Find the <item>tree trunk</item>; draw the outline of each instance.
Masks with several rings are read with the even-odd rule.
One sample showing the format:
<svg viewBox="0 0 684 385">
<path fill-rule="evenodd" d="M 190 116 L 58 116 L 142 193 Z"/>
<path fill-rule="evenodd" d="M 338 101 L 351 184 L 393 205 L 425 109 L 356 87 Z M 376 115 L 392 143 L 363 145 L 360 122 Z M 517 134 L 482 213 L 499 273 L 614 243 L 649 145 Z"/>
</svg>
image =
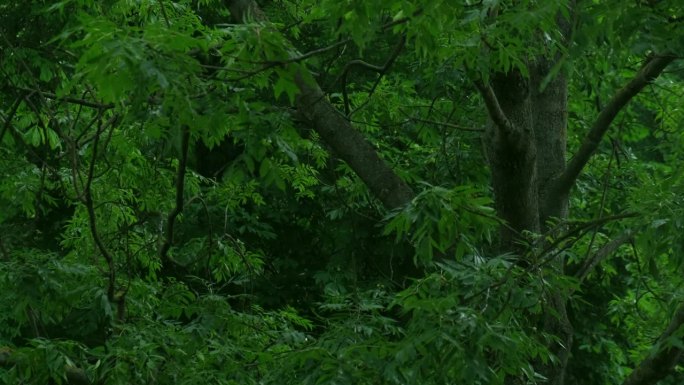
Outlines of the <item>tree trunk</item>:
<svg viewBox="0 0 684 385">
<path fill-rule="evenodd" d="M 492 80 L 492 87 L 499 107 L 511 125 L 491 123 L 486 137 L 488 157 L 491 170 L 497 214 L 507 221 L 507 226 L 502 229 L 501 246 L 504 251 L 525 251 L 523 233 L 527 231 L 537 233 L 544 231 L 548 219 L 555 218 L 566 219 L 568 212 L 568 194 L 560 196 L 549 191 L 550 182 L 563 172 L 565 166 L 567 111 L 567 82 L 564 76 L 559 76 L 551 80 L 543 91 L 539 87 L 547 75 L 551 63 L 541 58 L 529 67 L 530 79 L 525 79 L 516 72 L 495 76 Z M 559 359 L 559 365 L 544 365 L 538 368 L 554 385 L 563 385 L 572 337 L 572 328 L 566 312 L 566 294 L 558 290 L 547 294 L 546 302 L 552 310 L 546 314 L 557 314 L 539 321 L 544 330 L 559 337 L 563 343 L 549 348 Z M 564 260 L 558 259 L 547 265 L 557 274 L 563 274 Z M 534 261 L 521 261 L 526 266 Z"/>
<path fill-rule="evenodd" d="M 535 140 L 537 147 L 537 160 L 539 215 L 542 233 L 546 231 L 549 220 L 566 220 L 568 216 L 568 194 L 559 194 L 550 189 L 553 180 L 564 172 L 565 166 L 567 127 L 567 80 L 563 74 L 558 74 L 555 78 L 551 79 L 543 90 L 540 88 L 552 67 L 553 63 L 540 57 L 531 69 L 532 95 Z M 549 384 L 560 385 L 565 384 L 565 374 L 573 340 L 573 328 L 567 313 L 567 302 L 568 294 L 558 289 L 554 289 L 548 295 L 549 306 L 556 315 L 543 320 L 545 331 L 557 336 L 563 342 L 549 347 L 560 361 L 557 365 L 544 365 L 539 369 L 549 380 Z M 547 265 L 557 276 L 564 276 L 565 257 L 557 256 Z"/>
<path fill-rule="evenodd" d="M 532 83 L 532 108 L 534 119 L 534 131 L 537 150 L 537 162 L 539 214 L 542 231 L 546 229 L 547 220 L 555 219 L 566 219 L 568 215 L 568 198 L 567 194 L 558 195 L 550 191 L 551 182 L 565 171 L 567 132 L 567 80 L 564 74 L 559 74 L 547 84 L 543 91 L 539 89 L 541 85 L 551 68 L 552 63 L 544 59 L 539 59 L 531 71 Z"/>
<path fill-rule="evenodd" d="M 487 156 L 491 170 L 496 209 L 499 216 L 506 221 L 507 225 L 502 227 L 500 243 L 503 250 L 519 249 L 523 231 L 539 232 L 538 201 L 536 183 L 536 145 L 534 141 L 529 81 L 518 72 L 512 72 L 508 74 L 498 74 L 492 78 L 492 89 L 497 100 L 499 112 L 496 105 L 490 107 L 493 113 L 501 113 L 507 118 L 507 122 L 495 121 L 489 124 L 485 137 Z"/>
<path fill-rule="evenodd" d="M 632 80 L 613 97 L 598 117 L 571 162 L 566 165 L 567 95 L 567 80 L 561 72 L 552 77 L 544 89 L 540 88 L 559 58 L 536 57 L 528 67 L 530 77 L 525 77 L 518 71 L 493 75 L 490 84 L 476 83 L 484 99 L 491 121 L 485 134 L 485 146 L 492 175 L 492 183 L 497 213 L 508 224 L 501 229 L 501 248 L 507 251 L 526 251 L 524 232 L 540 233 L 547 230 L 548 220 L 555 219 L 565 220 L 568 216 L 568 198 L 570 190 L 619 111 L 676 58 L 670 54 L 651 56 Z M 305 82 L 301 76 L 296 79 L 300 93 L 297 99 L 297 109 L 321 136 L 360 177 L 374 194 L 390 209 L 409 202 L 415 194 L 378 155 L 372 145 L 328 102 L 317 84 Z M 538 369 L 555 385 L 564 385 L 566 368 L 573 339 L 573 330 L 566 311 L 568 294 L 557 288 L 547 295 L 546 301 L 556 315 L 543 320 L 540 324 L 544 331 L 558 336 L 563 343 L 549 347 L 559 359 L 558 365 L 538 365 Z M 631 385 L 643 385 L 662 378 L 658 370 L 671 371 L 676 361 L 670 357 L 682 355 L 681 350 L 672 347 L 659 350 L 642 362 L 624 383 Z M 261 20 L 264 16 L 253 0 L 228 0 L 228 4 L 234 19 L 238 22 L 250 17 Z M 660 342 L 670 336 L 684 321 L 684 310 L 679 309 Z M 548 265 L 555 275 L 562 276 L 565 261 L 559 257 Z M 558 28 L 564 36 L 570 36 L 571 22 L 558 16 Z M 569 1 L 570 14 L 574 11 L 575 1 Z"/>
</svg>

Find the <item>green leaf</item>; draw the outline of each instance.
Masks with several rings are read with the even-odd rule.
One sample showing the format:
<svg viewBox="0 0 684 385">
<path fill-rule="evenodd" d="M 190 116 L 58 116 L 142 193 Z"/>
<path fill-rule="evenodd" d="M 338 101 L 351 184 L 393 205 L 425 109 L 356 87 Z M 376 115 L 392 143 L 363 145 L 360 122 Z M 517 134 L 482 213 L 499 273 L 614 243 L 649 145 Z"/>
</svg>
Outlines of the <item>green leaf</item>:
<svg viewBox="0 0 684 385">
<path fill-rule="evenodd" d="M 278 77 L 276 82 L 274 85 L 274 95 L 277 99 L 284 93 L 287 95 L 289 103 L 294 106 L 295 97 L 299 91 L 297 86 L 294 81 L 292 71 L 275 70 Z"/>
</svg>

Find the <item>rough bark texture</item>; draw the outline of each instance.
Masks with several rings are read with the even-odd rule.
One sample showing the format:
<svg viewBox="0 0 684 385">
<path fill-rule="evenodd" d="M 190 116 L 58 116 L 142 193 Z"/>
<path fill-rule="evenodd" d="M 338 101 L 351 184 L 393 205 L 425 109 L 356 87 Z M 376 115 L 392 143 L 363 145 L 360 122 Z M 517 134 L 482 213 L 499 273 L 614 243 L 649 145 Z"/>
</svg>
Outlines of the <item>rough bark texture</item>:
<svg viewBox="0 0 684 385">
<path fill-rule="evenodd" d="M 537 150 L 537 174 L 539 183 L 538 196 L 540 207 L 540 223 L 543 230 L 547 221 L 553 218 L 564 219 L 568 217 L 568 194 L 560 195 L 549 194 L 549 183 L 565 171 L 567 139 L 567 80 L 564 74 L 559 74 L 549 82 L 542 91 L 540 87 L 544 79 L 548 74 L 553 64 L 545 59 L 539 59 L 531 71 L 532 91 L 532 101 L 534 121 L 534 131 Z"/>
<path fill-rule="evenodd" d="M 327 101 L 321 89 L 315 84 L 307 84 L 302 76 L 298 76 L 296 82 L 300 90 L 296 103 L 299 113 L 310 121 L 316 131 L 321 137 L 355 172 L 364 182 L 374 195 L 388 208 L 396 208 L 410 201 L 415 194 L 378 155 L 375 149 L 359 132 L 354 129 L 346 118 L 331 105 Z"/>
<path fill-rule="evenodd" d="M 313 82 L 304 80 L 311 77 L 298 74 L 296 81 L 299 91 L 296 101 L 298 113 L 309 121 L 313 128 L 341 159 L 345 161 L 351 168 L 363 181 L 369 189 L 383 204 L 386 208 L 393 209 L 408 203 L 414 196 L 414 192 L 380 157 L 372 145 L 352 126 L 350 122 L 329 103 L 319 86 Z M 233 0 L 227 2 L 233 19 L 237 22 L 242 22 L 251 18 L 256 19 L 263 19 L 264 15 L 253 0 Z"/>
<path fill-rule="evenodd" d="M 565 167 L 567 112 L 567 81 L 562 74 L 552 79 L 542 91 L 539 87 L 554 63 L 540 57 L 529 67 L 530 75 L 529 82 L 522 81 L 516 73 L 495 76 L 492 82 L 493 98 L 484 86 L 480 87 L 492 120 L 487 139 L 488 157 L 491 169 L 497 212 L 511 227 L 503 231 L 502 240 L 509 250 L 516 249 L 516 237 L 524 230 L 537 232 L 546 228 L 546 221 L 553 218 L 566 219 L 568 215 L 568 198 L 571 188 L 602 140 L 619 111 L 675 59 L 670 54 L 650 57 L 632 80 L 616 94 L 601 112 L 570 163 Z M 557 291 L 549 293 L 547 300 L 557 317 L 549 317 L 544 322 L 544 330 L 559 337 L 561 343 L 549 348 L 559 359 L 558 365 L 552 366 L 543 365 L 539 368 L 552 385 L 563 385 L 573 339 L 573 329 L 567 314 L 567 293 Z M 648 370 L 672 369 L 674 363 L 671 356 L 663 353 L 646 359 L 635 373 L 635 378 L 653 378 L 654 374 Z M 565 261 L 559 258 L 547 265 L 560 275 L 564 274 Z M 633 382 L 642 385 L 648 382 Z"/>
<path fill-rule="evenodd" d="M 596 150 L 601 140 L 605 135 L 615 117 L 624 106 L 648 84 L 659 75 L 673 59 L 669 56 L 651 57 L 632 80 L 616 94 L 601 112 L 569 165 L 565 168 L 566 127 L 567 123 L 567 86 L 565 78 L 561 75 L 552 80 L 544 91 L 533 95 L 534 127 L 538 152 L 537 172 L 539 176 L 539 183 L 540 220 L 542 224 L 553 217 L 563 219 L 568 217 L 568 197 L 571 189 L 582 170 Z M 552 385 L 563 385 L 573 339 L 573 329 L 567 313 L 567 293 L 553 292 L 550 300 L 559 318 L 548 318 L 545 327 L 546 331 L 557 335 L 563 343 L 550 349 L 559 357 L 558 366 L 540 368 Z M 531 71 L 533 83 L 539 83 L 551 67 L 543 61 L 539 61 L 536 68 Z M 565 260 L 552 261 L 551 267 L 555 269 L 557 274 L 564 274 Z M 662 368 L 670 363 L 661 359 L 645 366 Z"/>
<path fill-rule="evenodd" d="M 488 158 L 492 174 L 492 182 L 497 213 L 509 224 L 501 229 L 501 244 L 505 248 L 515 245 L 523 231 L 539 232 L 538 203 L 536 185 L 536 146 L 533 139 L 532 113 L 529 94 L 529 81 L 516 72 L 500 74 L 493 78 L 491 87 L 496 100 L 484 89 L 484 95 L 492 120 L 486 132 L 485 140 Z M 497 118 L 502 113 L 505 117 Z"/>
<path fill-rule="evenodd" d="M 486 140 L 497 212 L 499 216 L 506 220 L 509 227 L 502 229 L 502 248 L 506 251 L 518 249 L 518 239 L 523 231 L 540 232 L 549 217 L 565 219 L 567 215 L 567 196 L 550 195 L 547 187 L 549 182 L 563 171 L 565 164 L 567 113 L 567 80 L 561 76 L 552 79 L 544 90 L 540 90 L 540 85 L 547 75 L 552 63 L 539 58 L 529 69 L 531 76 L 527 80 L 515 72 L 493 77 L 492 82 L 493 96 L 484 85 L 480 87 L 492 120 L 488 130 Z M 548 317 L 540 322 L 544 330 L 559 337 L 563 343 L 549 347 L 559 359 L 559 365 L 539 365 L 539 370 L 555 385 L 562 385 L 565 381 L 565 375 L 573 333 L 566 309 L 567 296 L 558 290 L 547 295 L 547 303 L 557 317 Z M 563 259 L 558 259 L 549 264 L 556 274 L 563 274 Z"/>
<path fill-rule="evenodd" d="M 539 204 L 539 219 L 542 232 L 547 230 L 547 221 L 553 219 L 566 220 L 568 215 L 568 194 L 561 195 L 548 192 L 551 181 L 565 170 L 567 126 L 567 78 L 561 73 L 551 79 L 542 90 L 541 86 L 555 63 L 545 58 L 538 58 L 530 70 L 532 89 L 532 101 L 534 136 L 537 149 L 537 173 L 538 177 L 537 196 Z M 565 375 L 573 340 L 573 328 L 567 313 L 567 294 L 558 290 L 552 290 L 548 295 L 549 305 L 557 317 L 548 316 L 544 321 L 544 330 L 557 336 L 562 342 L 549 347 L 559 360 L 558 365 L 542 365 L 539 370 L 548 378 L 550 384 L 561 385 L 565 383 Z M 548 265 L 558 275 L 564 274 L 565 259 L 559 256 Z"/>
<path fill-rule="evenodd" d="M 265 16 L 258 6 L 258 4 L 253 0 L 227 0 L 226 3 L 227 4 L 233 20 L 237 23 L 241 23 L 247 21 L 251 19 L 258 20 L 263 20 Z"/>
</svg>

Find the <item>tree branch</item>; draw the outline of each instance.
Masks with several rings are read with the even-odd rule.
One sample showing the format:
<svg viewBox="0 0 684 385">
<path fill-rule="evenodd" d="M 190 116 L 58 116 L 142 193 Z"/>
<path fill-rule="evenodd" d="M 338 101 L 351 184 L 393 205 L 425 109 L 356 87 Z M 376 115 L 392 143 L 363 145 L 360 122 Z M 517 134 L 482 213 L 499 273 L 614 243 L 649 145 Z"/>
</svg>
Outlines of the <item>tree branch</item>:
<svg viewBox="0 0 684 385">
<path fill-rule="evenodd" d="M 176 217 L 183 211 L 184 205 L 184 186 L 187 163 L 189 144 L 190 131 L 188 127 L 184 126 L 182 127 L 181 150 L 181 157 L 178 165 L 175 186 L 175 206 L 167 216 L 166 231 L 166 236 L 159 252 L 161 261 L 164 265 L 168 265 L 169 260 L 168 256 L 168 252 L 173 242 L 174 228 Z"/>
<path fill-rule="evenodd" d="M 311 57 L 324 53 L 353 41 L 353 38 L 345 38 L 325 47 L 320 48 L 295 56 L 279 60 L 255 61 L 251 61 L 248 63 L 263 65 L 255 70 L 245 70 L 235 69 L 223 66 L 202 65 L 202 67 L 208 68 L 216 70 L 238 72 L 242 74 L 241 76 L 227 79 L 227 81 L 235 82 L 246 79 L 275 67 L 279 67 L 288 64 L 303 61 Z M 247 20 L 250 18 L 254 18 L 259 21 L 265 20 L 265 16 L 258 8 L 256 4 L 248 5 L 253 0 L 236 0 L 229 2 L 231 9 L 234 9 L 231 13 L 236 21 L 241 20 Z M 385 24 L 380 27 L 381 32 L 397 25 L 407 23 L 410 19 L 408 16 Z M 363 66 L 372 67 L 376 70 L 382 68 L 362 61 Z M 423 10 L 418 10 L 413 13 L 412 17 L 420 15 Z M 239 12 L 247 12 L 243 14 Z"/>
<path fill-rule="evenodd" d="M 66 96 L 62 97 L 52 93 L 39 90 L 21 87 L 16 86 L 16 89 L 30 93 L 36 93 L 45 98 L 69 103 L 102 110 L 112 109 L 116 106 L 112 103 L 104 104 L 79 98 L 70 97 Z"/>
<path fill-rule="evenodd" d="M 682 349 L 671 343 L 673 338 L 681 340 L 680 330 L 684 323 L 684 304 L 680 304 L 664 333 L 659 338 L 652 352 L 639 364 L 625 380 L 621 385 L 652 385 L 669 375 L 682 357 Z"/>
<path fill-rule="evenodd" d="M 287 59 L 253 62 L 255 64 L 261 64 L 262 66 L 253 70 L 244 70 L 234 69 L 223 66 L 202 65 L 202 67 L 217 70 L 237 72 L 242 73 L 242 76 L 227 79 L 227 81 L 234 82 L 240 81 L 248 78 L 273 68 L 283 66 L 288 64 L 300 62 L 314 56 L 331 50 L 341 45 L 346 44 L 352 40 L 350 38 L 342 40 L 331 45 L 308 52 L 297 56 L 293 56 Z"/>
<path fill-rule="evenodd" d="M 553 240 L 553 242 L 547 243 L 546 247 L 538 254 L 547 256 L 536 265 L 532 265 L 537 268 L 553 261 L 557 254 L 585 235 L 589 230 L 598 228 L 609 222 L 629 218 L 639 217 L 639 214 L 630 212 L 609 216 L 587 221 L 561 221 L 554 228 L 550 229 L 539 238 L 539 241 L 546 242 L 547 237 L 551 235 L 561 228 L 567 226 L 574 226 L 573 228 Z M 563 246 L 563 242 L 569 240 L 567 245 Z M 554 249 L 559 249 L 555 252 L 551 253 Z"/>
<path fill-rule="evenodd" d="M 490 85 L 479 80 L 474 82 L 475 86 L 479 91 L 484 100 L 487 109 L 492 120 L 497 127 L 507 133 L 514 133 L 516 129 L 510 121 L 501 107 L 494 91 Z"/>
<path fill-rule="evenodd" d="M 310 84 L 300 73 L 295 76 L 295 81 L 300 90 L 296 103 L 298 110 L 303 118 L 312 124 L 313 128 L 341 159 L 345 161 L 363 181 L 369 189 L 383 204 L 386 208 L 393 209 L 408 203 L 415 195 L 411 189 L 379 156 L 372 144 L 365 139 L 362 134 L 355 130 L 348 120 L 327 101 L 323 92 L 317 84 Z"/>
<path fill-rule="evenodd" d="M 676 57 L 669 54 L 651 56 L 641 68 L 630 82 L 617 92 L 600 113 L 589 132 L 584 139 L 579 149 L 561 176 L 554 181 L 551 190 L 553 194 L 562 195 L 567 195 L 581 172 L 597 149 L 602 139 L 616 116 L 630 100 L 662 73 L 662 72 Z"/>
<path fill-rule="evenodd" d="M 314 129 L 320 136 L 351 168 L 363 181 L 369 189 L 387 208 L 392 209 L 407 203 L 415 196 L 410 187 L 381 159 L 373 146 L 353 127 L 349 121 L 326 100 L 325 95 L 319 86 L 308 73 L 299 71 L 295 76 L 295 82 L 299 89 L 299 93 L 296 99 L 296 106 L 301 116 L 312 125 Z M 254 0 L 233 0 L 228 2 L 231 15 L 236 22 L 241 22 L 247 18 L 254 17 L 258 20 L 265 20 L 265 16 L 258 7 Z"/>
<path fill-rule="evenodd" d="M 347 38 L 334 43 L 327 46 L 310 51 L 303 54 L 286 59 L 282 60 L 268 62 L 264 64 L 283 65 L 303 61 L 311 57 L 327 52 L 340 46 L 348 43 L 353 39 Z"/>
<path fill-rule="evenodd" d="M 413 117 L 408 113 L 402 109 L 398 110 L 408 119 L 416 122 L 436 125 L 463 131 L 474 132 L 483 132 L 485 129 L 479 128 L 467 127 L 447 122 L 441 122 L 439 121 Z"/>
<path fill-rule="evenodd" d="M 374 92 L 383 76 L 384 76 L 401 52 L 406 42 L 406 37 L 402 35 L 399 42 L 389 57 L 385 62 L 383 66 L 377 66 L 366 62 L 362 60 L 353 60 L 347 63 L 344 68 L 340 77 L 342 82 L 342 90 L 346 115 L 349 116 L 364 105 L 367 104 Z M 371 89 L 367 99 L 363 104 L 350 113 L 348 96 L 347 91 L 347 76 L 350 70 L 354 66 L 360 66 L 369 69 L 378 73 L 378 76 Z"/>
<path fill-rule="evenodd" d="M 591 271 L 593 271 L 598 264 L 614 252 L 622 245 L 630 241 L 634 235 L 632 231 L 627 231 L 617 238 L 609 242 L 599 249 L 591 258 L 587 259 L 579 271 L 575 275 L 580 283 L 584 281 Z"/>
<path fill-rule="evenodd" d="M 2 141 L 6 132 L 9 128 L 11 124 L 11 122 L 15 115 L 21 102 L 22 98 L 18 98 L 14 103 L 7 117 L 3 117 L 4 121 L 3 128 L 2 126 L 2 131 L 0 131 L 0 143 L 2 143 Z"/>
<path fill-rule="evenodd" d="M 114 259 L 111 253 L 105 245 L 100 236 L 98 229 L 96 216 L 92 194 L 91 187 L 94 176 L 95 163 L 98 156 L 98 147 L 101 135 L 108 127 L 112 126 L 112 129 L 118 119 L 118 115 L 113 115 L 108 121 L 98 127 L 92 146 L 92 153 L 90 165 L 88 166 L 87 178 L 83 188 L 83 202 L 87 211 L 91 235 L 97 248 L 104 258 L 108 268 L 108 281 L 107 295 L 108 299 L 111 303 L 115 302 L 116 269 L 115 271 Z"/>
</svg>

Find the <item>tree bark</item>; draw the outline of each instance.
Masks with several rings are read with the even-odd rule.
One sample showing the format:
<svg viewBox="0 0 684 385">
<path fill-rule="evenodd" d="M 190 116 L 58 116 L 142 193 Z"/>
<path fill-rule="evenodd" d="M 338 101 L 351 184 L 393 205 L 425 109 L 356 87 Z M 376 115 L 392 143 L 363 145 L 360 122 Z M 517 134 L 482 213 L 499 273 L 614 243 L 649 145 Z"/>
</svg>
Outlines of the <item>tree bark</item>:
<svg viewBox="0 0 684 385">
<path fill-rule="evenodd" d="M 518 72 L 493 75 L 491 85 L 479 85 L 491 118 L 485 134 L 485 146 L 492 175 L 492 185 L 494 192 L 496 210 L 499 216 L 506 221 L 507 225 L 501 228 L 501 247 L 508 250 L 518 248 L 523 231 L 539 232 L 538 203 L 536 185 L 536 146 L 533 135 L 532 114 L 529 91 L 529 81 Z"/>
<path fill-rule="evenodd" d="M 539 59 L 531 70 L 532 92 L 532 101 L 534 120 L 534 132 L 537 151 L 538 197 L 540 208 L 539 214 L 542 231 L 546 229 L 546 222 L 551 219 L 566 219 L 568 215 L 568 194 L 550 194 L 550 183 L 565 170 L 567 139 L 567 80 L 565 74 L 559 73 L 555 78 L 551 79 L 542 91 L 540 87 L 544 79 L 548 75 L 553 63 L 545 59 Z"/>
<path fill-rule="evenodd" d="M 518 73 L 498 74 L 492 79 L 491 93 L 486 86 L 479 85 L 492 121 L 486 134 L 487 154 L 491 170 L 496 209 L 499 216 L 506 220 L 509 227 L 502 228 L 501 245 L 504 251 L 526 251 L 527 247 L 520 244 L 520 237 L 524 231 L 539 233 L 545 228 L 546 221 L 552 217 L 566 219 L 568 212 L 568 196 L 550 195 L 547 184 L 564 171 L 565 163 L 567 114 L 567 79 L 563 76 L 558 76 L 551 80 L 543 91 L 539 88 L 553 63 L 539 57 L 536 62 L 529 66 L 530 78 L 524 78 Z M 559 359 L 559 365 L 539 365 L 539 370 L 553 385 L 563 385 L 573 335 L 573 330 L 566 311 L 567 294 L 555 289 L 546 296 L 547 305 L 556 316 L 540 320 L 544 330 L 559 337 L 562 342 L 549 348 Z M 548 265 L 556 274 L 563 275 L 563 259 L 557 259 Z"/>
<path fill-rule="evenodd" d="M 309 121 L 320 136 L 355 172 L 364 182 L 371 191 L 387 208 L 392 209 L 406 204 L 414 197 L 414 193 L 406 183 L 383 161 L 370 143 L 357 131 L 352 127 L 348 120 L 327 101 L 324 94 L 318 85 L 314 83 L 307 83 L 302 76 L 297 76 L 296 81 L 300 91 L 296 103 L 299 113 Z"/>
<path fill-rule="evenodd" d="M 684 324 L 684 304 L 680 305 L 665 331 L 659 339 L 654 352 L 644 359 L 632 372 L 621 385 L 653 385 L 664 378 L 671 373 L 675 366 L 680 361 L 683 352 L 681 348 L 672 346 L 668 340 L 672 338 L 682 339 L 680 330 Z M 675 336 L 678 331 L 679 336 Z"/>
<path fill-rule="evenodd" d="M 314 82 L 305 80 L 313 78 L 300 73 L 294 78 L 299 90 L 296 100 L 296 105 L 299 114 L 307 120 L 321 137 L 350 168 L 357 174 L 370 190 L 383 204 L 387 209 L 393 209 L 408 203 L 415 195 L 411 188 L 392 169 L 378 154 L 373 145 L 360 134 L 342 114 L 335 109 L 327 100 L 319 85 Z M 265 16 L 253 0 L 231 0 L 227 2 L 231 15 L 235 22 L 242 22 L 249 19 L 265 20 Z"/>
<path fill-rule="evenodd" d="M 539 204 L 539 218 L 541 231 L 546 232 L 549 219 L 565 220 L 568 216 L 568 195 L 555 194 L 549 191 L 550 182 L 564 171 L 565 166 L 567 127 L 567 80 L 564 74 L 559 73 L 547 83 L 543 91 L 540 87 L 556 62 L 545 58 L 538 58 L 530 69 L 532 89 L 532 102 L 534 137 L 537 149 L 537 172 L 538 176 L 537 197 Z M 550 351 L 558 357 L 558 364 L 541 365 L 540 370 L 545 377 L 549 378 L 549 383 L 555 385 L 564 385 L 567 366 L 573 341 L 573 328 L 567 313 L 567 302 L 568 294 L 554 288 L 548 294 L 548 304 L 556 315 L 547 317 L 544 321 L 544 330 L 558 337 L 562 342 L 550 346 Z M 547 266 L 560 276 L 564 274 L 565 259 L 559 255 Z"/>
</svg>

